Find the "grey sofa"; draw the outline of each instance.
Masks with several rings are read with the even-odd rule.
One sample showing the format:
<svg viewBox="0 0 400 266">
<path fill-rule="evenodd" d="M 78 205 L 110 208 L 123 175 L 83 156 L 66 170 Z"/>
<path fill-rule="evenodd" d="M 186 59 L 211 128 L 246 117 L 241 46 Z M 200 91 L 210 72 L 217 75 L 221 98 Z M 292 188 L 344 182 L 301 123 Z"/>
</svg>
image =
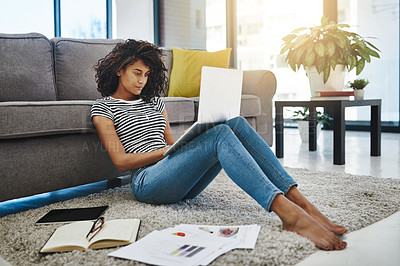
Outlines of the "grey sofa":
<svg viewBox="0 0 400 266">
<path fill-rule="evenodd" d="M 120 40 L 85 40 L 61 38 L 48 39 L 37 32 L 29 34 L 0 34 L 0 201 L 17 198 L 74 186 L 115 178 L 121 175 L 113 165 L 99 139 L 90 119 L 90 108 L 95 99 L 102 98 L 96 87 L 93 66 L 98 60 L 106 55 Z M 275 76 L 269 71 L 244 71 L 243 93 L 241 113 L 267 142 L 272 146 L 272 101 L 276 88 Z M 173 133 L 177 136 L 193 123 L 196 117 L 196 99 L 171 97 L 164 97 Z M 164 49 L 164 61 L 170 72 L 172 64 L 172 50 Z"/>
</svg>

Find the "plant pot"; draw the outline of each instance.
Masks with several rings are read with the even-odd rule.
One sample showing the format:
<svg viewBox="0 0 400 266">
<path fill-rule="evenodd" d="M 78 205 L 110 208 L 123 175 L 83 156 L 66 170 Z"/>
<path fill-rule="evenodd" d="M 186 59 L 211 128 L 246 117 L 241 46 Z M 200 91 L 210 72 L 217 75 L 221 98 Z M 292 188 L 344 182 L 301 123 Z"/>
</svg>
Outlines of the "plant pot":
<svg viewBox="0 0 400 266">
<path fill-rule="evenodd" d="M 310 85 L 311 97 L 315 97 L 315 91 L 340 91 L 343 89 L 345 76 L 347 71 L 344 65 L 338 64 L 335 69 L 331 68 L 330 74 L 328 80 L 324 85 L 323 78 L 323 72 L 318 73 L 316 66 L 306 67 L 306 72 L 309 79 Z"/>
<path fill-rule="evenodd" d="M 309 142 L 309 125 L 308 121 L 303 121 L 299 120 L 301 121 L 297 121 L 299 131 L 302 142 Z M 322 125 L 321 123 L 317 123 L 317 139 L 321 131 Z"/>
<path fill-rule="evenodd" d="M 357 100 L 363 100 L 364 98 L 364 90 L 360 89 L 362 90 L 354 90 L 354 99 Z"/>
</svg>

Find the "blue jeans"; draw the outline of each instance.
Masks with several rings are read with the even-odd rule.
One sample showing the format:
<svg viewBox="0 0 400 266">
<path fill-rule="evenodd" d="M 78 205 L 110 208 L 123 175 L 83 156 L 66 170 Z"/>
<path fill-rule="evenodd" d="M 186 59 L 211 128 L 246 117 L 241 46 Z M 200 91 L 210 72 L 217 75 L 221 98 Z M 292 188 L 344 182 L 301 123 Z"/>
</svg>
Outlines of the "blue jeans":
<svg viewBox="0 0 400 266">
<path fill-rule="evenodd" d="M 153 204 L 165 204 L 174 203 L 184 199 L 194 198 L 204 190 L 223 168 L 227 174 L 234 182 L 254 199 L 265 209 L 269 212 L 273 199 L 279 194 L 286 194 L 293 185 L 297 185 L 281 165 L 269 147 L 247 122 L 243 117 L 236 117 L 212 128 L 194 139 L 175 153 L 154 164 L 131 171 L 133 193 L 138 201 Z"/>
</svg>

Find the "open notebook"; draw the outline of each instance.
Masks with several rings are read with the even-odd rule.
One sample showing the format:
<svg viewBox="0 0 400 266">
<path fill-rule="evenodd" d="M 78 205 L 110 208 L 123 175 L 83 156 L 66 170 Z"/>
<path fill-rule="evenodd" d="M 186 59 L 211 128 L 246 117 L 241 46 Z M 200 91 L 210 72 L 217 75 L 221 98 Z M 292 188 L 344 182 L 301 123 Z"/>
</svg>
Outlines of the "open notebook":
<svg viewBox="0 0 400 266">
<path fill-rule="evenodd" d="M 164 155 L 171 155 L 197 136 L 216 125 L 224 122 L 240 115 L 240 109 L 242 88 L 243 72 L 239 70 L 204 66 L 203 65 L 202 70 L 200 91 L 198 115 L 197 121 L 176 141 Z"/>
</svg>

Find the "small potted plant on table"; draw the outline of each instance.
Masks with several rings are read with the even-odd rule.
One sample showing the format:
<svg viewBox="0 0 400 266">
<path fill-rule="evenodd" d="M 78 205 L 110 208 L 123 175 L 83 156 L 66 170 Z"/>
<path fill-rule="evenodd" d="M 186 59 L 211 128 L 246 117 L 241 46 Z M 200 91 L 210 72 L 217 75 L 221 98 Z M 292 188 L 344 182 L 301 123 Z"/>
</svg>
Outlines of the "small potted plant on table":
<svg viewBox="0 0 400 266">
<path fill-rule="evenodd" d="M 299 131 L 302 142 L 308 142 L 309 138 L 309 108 L 305 107 L 302 108 L 302 109 L 295 111 L 291 119 L 297 121 Z M 319 135 L 323 124 L 326 123 L 326 124 L 330 124 L 332 119 L 331 117 L 319 111 L 317 111 L 317 139 Z"/>
<path fill-rule="evenodd" d="M 352 82 L 349 82 L 349 87 L 353 89 L 354 91 L 354 96 L 355 100 L 363 100 L 364 98 L 364 89 L 369 83 L 369 81 L 365 79 L 356 79 Z"/>
</svg>

